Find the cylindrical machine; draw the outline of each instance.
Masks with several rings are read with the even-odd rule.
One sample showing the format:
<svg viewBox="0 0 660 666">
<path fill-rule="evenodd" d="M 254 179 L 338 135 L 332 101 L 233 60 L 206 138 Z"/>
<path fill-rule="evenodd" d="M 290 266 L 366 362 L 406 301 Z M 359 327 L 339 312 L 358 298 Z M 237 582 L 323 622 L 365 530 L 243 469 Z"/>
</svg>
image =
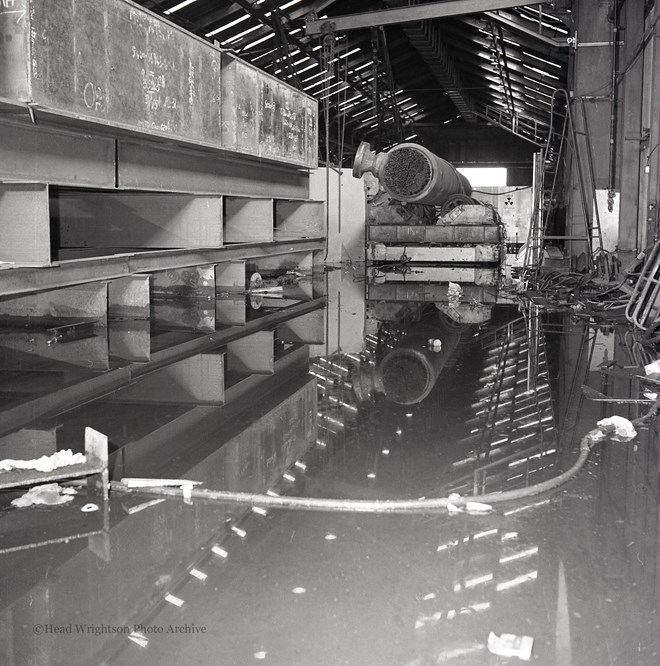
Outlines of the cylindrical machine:
<svg viewBox="0 0 660 666">
<path fill-rule="evenodd" d="M 434 309 L 421 321 L 417 321 L 409 325 L 407 334 L 388 351 L 390 344 L 385 344 L 385 354 L 376 360 L 376 367 L 369 365 L 355 367 L 351 375 L 351 380 L 356 397 L 361 402 L 378 393 L 383 394 L 391 402 L 401 405 L 410 405 L 418 403 L 428 397 L 436 384 L 440 374 L 454 353 L 466 328 L 459 326 Z"/>
<path fill-rule="evenodd" d="M 458 172 L 454 166 L 437 156 L 421 145 L 410 143 L 403 143 L 394 147 L 387 152 L 377 154 L 371 151 L 369 143 L 362 142 L 357 151 L 353 168 L 353 176 L 359 178 L 366 172 L 371 172 L 376 176 L 387 193 L 401 201 L 441 206 L 450 199 L 456 197 L 464 199 L 463 203 L 471 203 L 469 196 L 472 192 L 472 188 L 467 178 Z"/>
<path fill-rule="evenodd" d="M 445 361 L 442 354 L 423 349 L 401 347 L 390 352 L 383 360 L 379 368 L 382 390 L 389 400 L 398 404 L 407 405 L 418 403 L 428 396 L 435 385 L 440 371 Z"/>
</svg>

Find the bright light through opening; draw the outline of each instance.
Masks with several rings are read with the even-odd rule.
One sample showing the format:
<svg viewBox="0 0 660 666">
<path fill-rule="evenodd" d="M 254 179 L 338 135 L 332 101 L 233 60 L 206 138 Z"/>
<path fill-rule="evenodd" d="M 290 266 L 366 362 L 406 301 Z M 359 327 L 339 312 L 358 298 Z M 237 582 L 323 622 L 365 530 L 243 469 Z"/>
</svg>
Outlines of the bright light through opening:
<svg viewBox="0 0 660 666">
<path fill-rule="evenodd" d="M 502 167 L 495 167 L 491 168 L 457 168 L 458 171 L 467 177 L 473 187 L 490 186 L 506 186 L 507 182 L 507 169 Z"/>
</svg>

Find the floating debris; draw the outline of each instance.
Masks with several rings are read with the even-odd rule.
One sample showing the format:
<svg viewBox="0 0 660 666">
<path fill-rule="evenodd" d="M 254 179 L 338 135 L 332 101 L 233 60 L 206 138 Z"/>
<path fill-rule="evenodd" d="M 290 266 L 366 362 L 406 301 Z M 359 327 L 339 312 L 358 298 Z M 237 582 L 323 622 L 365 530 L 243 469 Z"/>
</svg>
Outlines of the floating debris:
<svg viewBox="0 0 660 666">
<path fill-rule="evenodd" d="M 168 594 L 165 596 L 165 600 L 170 603 L 178 607 L 180 607 L 184 604 L 184 600 L 171 594 Z"/>
<path fill-rule="evenodd" d="M 190 570 L 190 575 L 191 575 L 201 581 L 206 581 L 209 575 L 195 568 L 194 568 Z"/>
<path fill-rule="evenodd" d="M 490 632 L 487 645 L 489 651 L 493 654 L 504 657 L 516 657 L 522 660 L 529 661 L 531 657 L 534 641 L 533 637 L 527 636 L 519 636 L 512 634 L 502 634 L 498 637 L 495 633 Z"/>
<path fill-rule="evenodd" d="M 59 505 L 67 503 L 74 499 L 72 495 L 61 491 L 65 490 L 57 483 L 50 484 L 45 484 L 32 488 L 19 498 L 14 499 L 11 503 L 13 507 L 22 508 L 37 505 Z"/>
<path fill-rule="evenodd" d="M 239 527 L 236 525 L 232 525 L 231 527 L 231 531 L 233 532 L 242 539 L 246 537 L 247 536 L 247 532 L 243 529 Z"/>
<path fill-rule="evenodd" d="M 597 422 L 597 425 L 602 428 L 609 426 L 613 426 L 615 429 L 615 433 L 609 437 L 614 441 L 626 442 L 632 440 L 637 436 L 637 432 L 633 426 L 632 422 L 625 418 L 620 416 L 615 415 L 608 418 L 603 419 Z"/>
<path fill-rule="evenodd" d="M 460 285 L 456 283 L 450 281 L 448 284 L 448 288 L 447 293 L 449 303 L 449 307 L 457 307 L 460 303 L 463 291 Z"/>
<path fill-rule="evenodd" d="M 493 510 L 493 507 L 491 505 L 484 503 L 467 501 L 465 505 L 466 511 L 470 513 L 483 513 L 488 512 Z"/>
<path fill-rule="evenodd" d="M 134 631 L 129 634 L 128 638 L 133 642 L 140 646 L 140 647 L 145 648 L 148 646 L 149 641 L 145 635 L 140 632 Z"/>
</svg>

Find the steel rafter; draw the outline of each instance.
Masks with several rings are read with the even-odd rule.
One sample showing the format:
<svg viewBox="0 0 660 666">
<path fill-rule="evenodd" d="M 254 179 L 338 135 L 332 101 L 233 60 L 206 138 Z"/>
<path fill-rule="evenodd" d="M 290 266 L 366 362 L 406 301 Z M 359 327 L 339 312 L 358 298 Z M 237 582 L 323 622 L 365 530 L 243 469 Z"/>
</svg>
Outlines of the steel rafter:
<svg viewBox="0 0 660 666">
<path fill-rule="evenodd" d="M 459 15 L 523 6 L 530 3 L 517 0 L 446 0 L 442 2 L 435 2 L 409 7 L 385 9 L 347 15 L 337 16 L 326 19 L 311 19 L 306 22 L 305 30 L 307 35 L 317 35 L 329 32 L 342 32 L 379 26 L 412 22 L 429 19 L 446 18 Z"/>
</svg>

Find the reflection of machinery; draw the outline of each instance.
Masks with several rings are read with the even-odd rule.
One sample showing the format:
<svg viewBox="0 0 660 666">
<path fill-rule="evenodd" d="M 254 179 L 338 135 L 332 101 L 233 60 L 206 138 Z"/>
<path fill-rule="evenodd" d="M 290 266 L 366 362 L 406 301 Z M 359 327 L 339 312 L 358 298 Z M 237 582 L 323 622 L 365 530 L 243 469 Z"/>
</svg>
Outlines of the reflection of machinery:
<svg viewBox="0 0 660 666">
<path fill-rule="evenodd" d="M 382 393 L 392 402 L 403 405 L 409 405 L 419 403 L 427 397 L 434 387 L 441 372 L 457 347 L 465 327 L 457 326 L 455 322 L 447 321 L 444 315 L 438 312 L 433 308 L 428 311 L 420 322 L 405 327 L 383 324 L 379 332 L 379 342 L 376 355 L 376 366 L 365 365 L 354 368 L 351 378 L 356 396 L 361 403 L 375 393 Z"/>
<path fill-rule="evenodd" d="M 468 180 L 449 163 L 420 145 L 412 143 L 403 143 L 390 149 L 387 153 L 374 153 L 367 142 L 362 142 L 357 151 L 353 168 L 353 176 L 359 178 L 366 172 L 370 172 L 378 178 L 385 191 L 394 198 L 403 202 L 442 206 L 444 213 L 457 205 L 474 203 L 470 196 L 472 188 Z"/>
</svg>

